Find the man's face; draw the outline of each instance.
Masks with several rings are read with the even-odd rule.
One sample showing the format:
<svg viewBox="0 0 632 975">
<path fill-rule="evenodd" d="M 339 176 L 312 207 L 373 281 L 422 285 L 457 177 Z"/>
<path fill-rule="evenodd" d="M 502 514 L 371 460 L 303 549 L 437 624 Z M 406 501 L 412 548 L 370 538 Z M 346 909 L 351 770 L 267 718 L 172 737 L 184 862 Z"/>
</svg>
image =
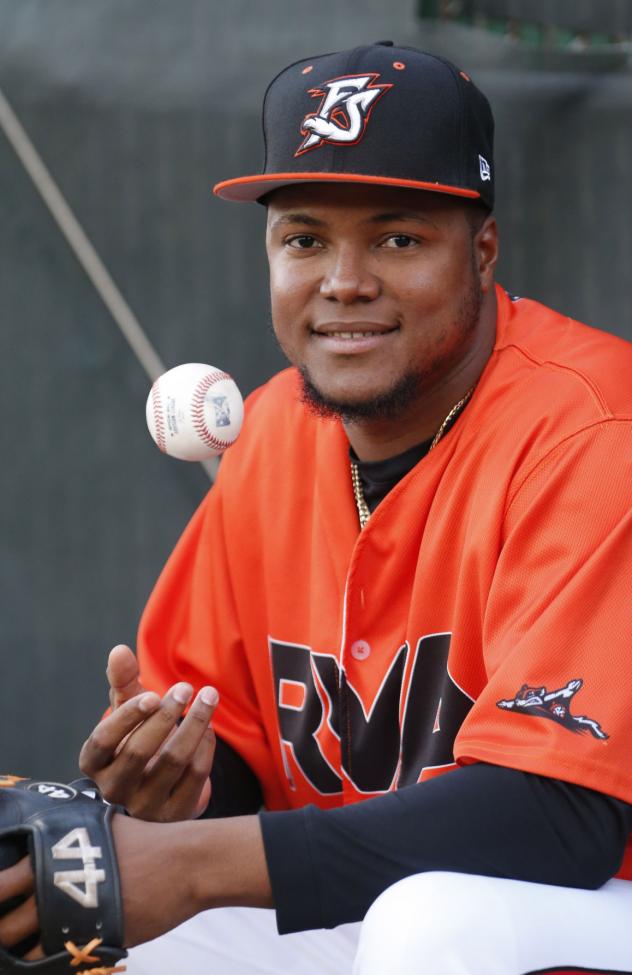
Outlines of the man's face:
<svg viewBox="0 0 632 975">
<path fill-rule="evenodd" d="M 439 194 L 397 188 L 338 184 L 312 184 L 282 188 L 271 195 L 268 207 L 267 250 L 270 264 L 272 316 L 276 336 L 288 359 L 302 371 L 307 397 L 323 410 L 341 414 L 350 419 L 394 417 L 410 408 L 424 391 L 437 389 L 464 366 L 476 345 L 481 297 L 479 267 L 469 222 L 462 204 Z"/>
</svg>

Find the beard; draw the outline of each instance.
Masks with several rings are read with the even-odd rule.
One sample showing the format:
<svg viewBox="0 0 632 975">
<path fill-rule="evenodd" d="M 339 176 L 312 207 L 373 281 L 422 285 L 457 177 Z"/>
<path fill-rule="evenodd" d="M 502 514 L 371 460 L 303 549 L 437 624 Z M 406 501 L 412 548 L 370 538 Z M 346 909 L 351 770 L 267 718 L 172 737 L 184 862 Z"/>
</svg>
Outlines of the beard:
<svg viewBox="0 0 632 975">
<path fill-rule="evenodd" d="M 302 385 L 301 400 L 314 415 L 326 419 L 340 418 L 347 422 L 382 419 L 389 420 L 395 419 L 403 414 L 418 397 L 420 386 L 420 377 L 412 371 L 403 376 L 387 390 L 369 399 L 346 402 L 327 396 L 314 384 L 306 367 L 299 367 Z"/>
<path fill-rule="evenodd" d="M 326 419 L 339 418 L 348 423 L 381 420 L 391 421 L 400 418 L 413 406 L 425 389 L 436 383 L 438 377 L 445 376 L 466 354 L 475 335 L 480 315 L 482 300 L 479 275 L 475 273 L 471 288 L 464 297 L 455 326 L 460 337 L 459 348 L 436 359 L 425 369 L 410 369 L 393 382 L 390 388 L 365 399 L 347 400 L 331 397 L 322 392 L 313 381 L 308 369 L 304 366 L 299 367 L 301 382 L 301 400 L 314 415 Z"/>
</svg>

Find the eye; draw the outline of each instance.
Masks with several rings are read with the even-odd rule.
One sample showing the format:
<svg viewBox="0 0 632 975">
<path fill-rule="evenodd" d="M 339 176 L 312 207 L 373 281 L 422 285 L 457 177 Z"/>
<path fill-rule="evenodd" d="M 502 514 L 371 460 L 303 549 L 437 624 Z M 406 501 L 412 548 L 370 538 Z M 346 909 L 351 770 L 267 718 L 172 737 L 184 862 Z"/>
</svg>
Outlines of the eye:
<svg viewBox="0 0 632 975">
<path fill-rule="evenodd" d="M 383 245 L 388 248 L 401 249 L 410 248 L 418 243 L 417 239 L 407 234 L 397 233 L 399 234 L 392 234 L 384 240 Z"/>
<path fill-rule="evenodd" d="M 294 249 L 305 250 L 314 249 L 321 246 L 319 241 L 314 236 L 305 234 L 290 236 L 284 241 L 285 245 Z"/>
</svg>

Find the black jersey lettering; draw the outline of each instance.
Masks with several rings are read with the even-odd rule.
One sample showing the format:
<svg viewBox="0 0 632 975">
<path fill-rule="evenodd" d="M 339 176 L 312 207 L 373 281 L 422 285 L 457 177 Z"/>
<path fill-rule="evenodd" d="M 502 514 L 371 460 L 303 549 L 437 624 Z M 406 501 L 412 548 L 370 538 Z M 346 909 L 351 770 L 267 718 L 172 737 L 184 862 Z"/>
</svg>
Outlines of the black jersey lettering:
<svg viewBox="0 0 632 975">
<path fill-rule="evenodd" d="M 407 646 L 403 645 L 399 650 L 376 696 L 368 713 L 352 685 L 343 674 L 340 699 L 341 725 L 349 730 L 342 742 L 342 766 L 357 790 L 366 793 L 385 792 L 392 787 L 398 764 L 400 747 L 399 708 Z"/>
<path fill-rule="evenodd" d="M 404 786 L 417 782 L 424 769 L 449 766 L 454 762 L 453 748 L 456 735 L 473 703 L 472 699 L 453 681 L 448 668 L 448 656 L 451 634 L 441 633 L 420 638 L 415 651 L 416 655 L 404 714 L 402 738 L 402 758 L 398 786 Z"/>
<path fill-rule="evenodd" d="M 324 714 L 323 704 L 317 690 L 312 670 L 312 651 L 308 647 L 278 642 L 271 640 L 270 646 L 275 687 L 275 694 L 282 740 L 291 748 L 295 759 L 308 781 L 322 794 L 335 794 L 341 792 L 341 781 L 324 758 L 315 736 L 323 720 Z M 332 657 L 332 662 L 337 670 L 336 662 Z"/>
<path fill-rule="evenodd" d="M 334 656 L 314 653 L 309 647 L 269 640 L 282 746 L 291 749 L 294 760 L 307 780 L 323 795 L 339 794 L 342 790 L 341 779 L 324 755 L 317 738 L 325 722 L 340 742 L 340 760 L 343 771 L 358 791 L 370 794 L 384 792 L 419 781 L 424 769 L 445 767 L 454 763 L 454 740 L 474 701 L 451 677 L 447 664 L 451 633 L 441 633 L 422 637 L 417 643 L 407 695 L 402 703 L 402 686 L 410 647 L 405 643 L 397 652 L 368 710 L 347 675 L 341 672 Z"/>
</svg>

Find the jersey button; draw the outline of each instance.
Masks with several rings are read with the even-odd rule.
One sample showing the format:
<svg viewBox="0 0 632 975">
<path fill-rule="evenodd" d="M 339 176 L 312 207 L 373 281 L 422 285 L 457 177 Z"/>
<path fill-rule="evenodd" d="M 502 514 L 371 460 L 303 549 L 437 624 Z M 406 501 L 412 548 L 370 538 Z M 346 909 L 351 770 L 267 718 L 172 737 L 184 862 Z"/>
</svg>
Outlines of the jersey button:
<svg viewBox="0 0 632 975">
<path fill-rule="evenodd" d="M 369 643 L 363 640 L 356 640 L 351 646 L 351 653 L 354 658 L 358 660 L 364 660 L 369 657 L 371 650 Z"/>
</svg>

